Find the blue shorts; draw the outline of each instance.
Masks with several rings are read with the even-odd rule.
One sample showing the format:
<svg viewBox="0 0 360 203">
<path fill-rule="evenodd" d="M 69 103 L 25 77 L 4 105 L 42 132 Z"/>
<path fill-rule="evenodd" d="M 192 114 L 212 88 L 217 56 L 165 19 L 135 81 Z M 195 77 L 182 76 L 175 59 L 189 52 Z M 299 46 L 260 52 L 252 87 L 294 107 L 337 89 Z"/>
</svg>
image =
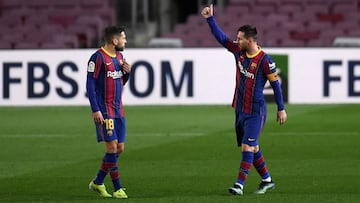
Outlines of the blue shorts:
<svg viewBox="0 0 360 203">
<path fill-rule="evenodd" d="M 99 125 L 95 124 L 96 127 L 97 139 L 98 142 L 104 141 L 109 142 L 114 140 L 118 140 L 118 143 L 122 143 L 125 142 L 126 129 L 126 125 L 125 118 L 105 118 L 105 122 L 101 125 Z"/>
<path fill-rule="evenodd" d="M 257 146 L 258 144 L 258 139 L 260 135 L 260 133 L 265 123 L 266 119 L 266 107 L 264 104 L 261 108 L 260 106 L 260 112 L 255 112 L 251 114 L 249 114 L 238 111 L 235 112 L 235 128 L 237 140 L 237 145 L 241 147 L 241 144 L 246 144 L 250 146 Z"/>
</svg>

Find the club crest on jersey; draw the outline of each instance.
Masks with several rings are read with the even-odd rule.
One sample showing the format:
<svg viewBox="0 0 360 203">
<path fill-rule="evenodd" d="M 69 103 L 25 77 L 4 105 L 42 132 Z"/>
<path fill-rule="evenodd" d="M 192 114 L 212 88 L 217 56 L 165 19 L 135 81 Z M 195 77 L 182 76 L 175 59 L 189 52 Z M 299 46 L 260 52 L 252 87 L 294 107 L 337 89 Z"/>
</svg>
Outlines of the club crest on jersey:
<svg viewBox="0 0 360 203">
<path fill-rule="evenodd" d="M 250 66 L 250 68 L 254 70 L 255 69 L 257 68 L 257 64 L 252 62 Z"/>
<path fill-rule="evenodd" d="M 94 72 L 95 68 L 95 63 L 92 61 L 90 61 L 88 65 L 87 71 L 90 72 Z"/>
<path fill-rule="evenodd" d="M 110 78 L 116 79 L 121 78 L 123 75 L 124 74 L 120 71 L 107 71 L 107 77 L 112 77 Z"/>
<path fill-rule="evenodd" d="M 253 73 L 249 72 L 242 66 L 241 62 L 238 62 L 238 67 L 241 73 L 245 76 L 249 78 L 254 79 L 255 77 L 255 75 Z"/>
</svg>

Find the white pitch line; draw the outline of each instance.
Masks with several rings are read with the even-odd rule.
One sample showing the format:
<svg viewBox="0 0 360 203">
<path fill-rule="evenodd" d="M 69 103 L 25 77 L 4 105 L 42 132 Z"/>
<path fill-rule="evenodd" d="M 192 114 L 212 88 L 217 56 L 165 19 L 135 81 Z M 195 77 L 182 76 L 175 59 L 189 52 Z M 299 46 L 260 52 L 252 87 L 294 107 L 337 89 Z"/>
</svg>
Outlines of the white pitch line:
<svg viewBox="0 0 360 203">
<path fill-rule="evenodd" d="M 189 137 L 204 136 L 205 134 L 206 133 L 198 132 L 172 132 L 168 133 L 128 133 L 127 136 L 145 136 L 162 137 L 170 136 L 181 137 Z"/>
<path fill-rule="evenodd" d="M 304 135 L 308 136 L 317 135 L 356 135 L 360 134 L 360 132 L 354 131 L 349 131 L 331 132 L 326 132 L 322 131 L 320 132 L 265 132 L 262 134 L 271 135 L 282 135 L 280 136 L 287 135 Z"/>
<path fill-rule="evenodd" d="M 200 132 L 180 132 L 160 133 L 145 133 L 147 132 L 141 133 L 134 133 L 128 132 L 126 136 L 138 136 L 161 137 L 168 137 L 166 136 L 173 137 L 190 137 L 203 136 L 207 134 Z M 73 137 L 75 136 L 79 136 L 82 134 L 0 134 L 0 138 L 39 138 L 58 137 L 65 137 L 69 136 Z"/>
<path fill-rule="evenodd" d="M 63 137 L 72 136 L 76 136 L 76 134 L 70 134 L 72 135 L 68 134 L 0 134 L 0 138 L 37 138 L 54 137 Z"/>
</svg>

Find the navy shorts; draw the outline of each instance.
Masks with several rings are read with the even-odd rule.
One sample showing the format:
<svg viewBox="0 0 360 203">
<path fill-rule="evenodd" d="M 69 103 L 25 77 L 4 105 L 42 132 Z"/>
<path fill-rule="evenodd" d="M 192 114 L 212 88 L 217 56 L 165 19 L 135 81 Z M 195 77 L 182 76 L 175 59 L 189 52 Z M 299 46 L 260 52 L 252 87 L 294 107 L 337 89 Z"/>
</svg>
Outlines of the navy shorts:
<svg viewBox="0 0 360 203">
<path fill-rule="evenodd" d="M 98 142 L 104 141 L 109 142 L 114 140 L 118 140 L 119 143 L 125 142 L 126 129 L 126 125 L 125 118 L 105 118 L 105 122 L 101 125 L 99 125 L 95 124 L 96 127 L 97 139 Z"/>
<path fill-rule="evenodd" d="M 258 144 L 258 139 L 260 135 L 262 129 L 265 123 L 266 119 L 266 107 L 264 104 L 260 109 L 260 111 L 249 114 L 238 111 L 235 112 L 235 128 L 237 140 L 237 145 L 241 147 L 241 144 L 246 144 L 250 146 L 257 146 Z"/>
</svg>

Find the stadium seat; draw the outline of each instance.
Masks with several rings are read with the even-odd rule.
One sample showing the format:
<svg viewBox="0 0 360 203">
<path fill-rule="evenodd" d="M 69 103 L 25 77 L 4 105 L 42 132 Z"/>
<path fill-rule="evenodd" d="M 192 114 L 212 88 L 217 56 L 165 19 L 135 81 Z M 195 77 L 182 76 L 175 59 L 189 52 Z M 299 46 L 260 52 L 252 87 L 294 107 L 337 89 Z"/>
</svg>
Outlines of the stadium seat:
<svg viewBox="0 0 360 203">
<path fill-rule="evenodd" d="M 39 11 L 51 8 L 52 4 L 51 3 L 49 3 L 53 1 L 45 0 L 27 0 L 28 4 L 27 2 L 27 7 L 34 10 Z"/>
<path fill-rule="evenodd" d="M 84 24 L 70 24 L 65 30 L 65 34 L 73 35 L 77 36 L 79 43 L 79 48 L 86 48 L 90 47 L 95 46 L 97 42 L 96 39 L 96 33 L 92 30 L 91 26 Z"/>
<path fill-rule="evenodd" d="M 278 47 L 280 44 L 280 40 L 276 39 L 272 39 L 270 38 L 268 39 L 263 41 L 263 43 L 260 43 L 261 46 L 266 47 Z"/>
<path fill-rule="evenodd" d="M 263 42 L 263 46 L 278 46 L 282 45 L 280 43 L 282 39 L 289 38 L 289 36 L 288 32 L 284 31 L 285 32 L 277 32 L 275 29 L 275 31 L 264 34 L 265 35 L 261 37 L 261 39 Z"/>
<path fill-rule="evenodd" d="M 316 5 L 324 5 L 328 6 L 331 2 L 332 1 L 322 0 L 306 0 L 305 3 L 305 5 L 311 6 Z"/>
<path fill-rule="evenodd" d="M 360 29 L 350 29 L 347 34 L 347 36 L 352 37 L 359 37 L 360 35 Z"/>
<path fill-rule="evenodd" d="M 182 47 L 189 48 L 201 47 L 201 43 L 200 39 L 194 38 L 184 38 L 186 39 L 182 39 L 183 45 L 184 46 Z"/>
<path fill-rule="evenodd" d="M 68 10 L 68 12 L 67 13 L 63 12 L 56 12 L 49 14 L 49 23 L 52 24 L 60 25 L 64 27 L 66 27 L 71 24 L 74 24 L 76 21 L 77 16 L 75 12 L 72 12 Z"/>
<path fill-rule="evenodd" d="M 221 46 L 211 35 L 211 38 L 203 38 L 200 42 L 200 46 L 203 47 L 221 47 Z"/>
<path fill-rule="evenodd" d="M 16 42 L 14 45 L 14 49 L 38 49 L 39 47 L 39 43 L 35 42 L 29 42 L 23 41 L 21 42 Z"/>
<path fill-rule="evenodd" d="M 13 48 L 11 43 L 7 41 L 0 40 L 0 49 L 12 49 Z"/>
<path fill-rule="evenodd" d="M 339 13 L 320 13 L 318 16 L 318 20 L 321 21 L 325 22 L 336 23 L 340 21 L 343 21 L 344 19 L 344 15 Z"/>
<path fill-rule="evenodd" d="M 332 23 L 330 22 L 324 21 L 326 22 L 316 21 L 310 21 L 307 26 L 306 29 L 306 30 L 311 32 L 312 31 L 323 32 L 321 31 L 328 30 L 332 30 L 334 28 Z"/>
<path fill-rule="evenodd" d="M 0 21 L 1 27 L 13 27 L 18 25 L 22 25 L 24 20 L 23 15 L 14 13 L 14 14 L 1 15 L 0 17 Z"/>
<path fill-rule="evenodd" d="M 19 41 L 24 41 L 24 35 L 23 33 L 15 32 L 10 32 L 12 33 L 7 33 L 2 35 L 2 39 L 0 40 L 13 44 Z"/>
<path fill-rule="evenodd" d="M 56 0 L 51 3 L 53 8 L 55 9 L 59 9 L 63 10 L 68 9 L 73 9 L 78 7 L 79 5 L 79 1 L 69 0 Z"/>
<path fill-rule="evenodd" d="M 264 4 L 260 4 L 255 7 L 257 8 L 252 8 L 251 13 L 252 13 L 254 17 L 259 15 L 268 16 L 275 12 L 276 12 L 277 8 L 276 4 L 272 3 L 265 4 L 264 2 Z"/>
<path fill-rule="evenodd" d="M 24 40 L 30 42 L 35 42 L 39 44 L 52 41 L 52 33 L 48 33 L 44 32 L 39 29 L 38 30 L 34 30 L 31 32 L 24 33 Z"/>
<path fill-rule="evenodd" d="M 17 10 L 21 8 L 28 3 L 28 1 L 18 0 L 2 0 L 1 5 L 2 9 L 5 10 L 11 11 L 12 10 Z"/>
<path fill-rule="evenodd" d="M 46 43 L 41 43 L 40 46 L 40 48 L 45 49 L 63 49 L 67 48 L 64 43 L 60 42 L 44 42 Z"/>
<path fill-rule="evenodd" d="M 319 33 L 321 32 L 317 31 L 295 31 L 290 34 L 290 39 L 296 40 L 300 40 L 306 42 L 310 41 L 311 40 L 318 39 L 319 37 Z"/>
<path fill-rule="evenodd" d="M 92 8 L 101 8 L 108 5 L 105 3 L 103 2 L 105 1 L 93 0 L 80 0 L 80 5 L 81 7 L 86 9 L 90 8 L 94 9 Z"/>
<path fill-rule="evenodd" d="M 301 3 L 292 3 L 288 2 L 290 3 L 282 4 L 282 5 L 278 7 L 277 12 L 277 13 L 282 14 L 286 14 L 290 17 L 293 15 L 291 14 L 297 13 L 301 13 L 303 11 L 303 7 Z"/>
<path fill-rule="evenodd" d="M 281 40 L 281 46 L 290 47 L 305 47 L 306 44 L 304 40 L 298 40 L 286 38 L 285 38 Z"/>
<path fill-rule="evenodd" d="M 15 25 L 12 29 L 13 32 L 27 34 L 25 33 L 30 33 L 36 31 L 38 29 L 35 24 L 21 24 L 19 25 Z"/>
<path fill-rule="evenodd" d="M 58 33 L 64 33 L 65 30 L 63 26 L 55 24 L 44 24 L 40 26 L 39 29 L 40 32 L 48 34 L 48 35 L 52 35 Z"/>
<path fill-rule="evenodd" d="M 251 8 L 250 6 L 246 4 L 242 5 L 241 4 L 239 5 L 230 5 L 225 9 L 225 13 L 222 15 L 220 16 L 229 16 L 233 17 L 242 16 L 250 13 L 251 12 Z"/>
<path fill-rule="evenodd" d="M 246 0 L 229 0 L 229 4 L 230 6 L 234 6 L 245 5 L 250 8 L 253 6 L 254 2 Z"/>
<path fill-rule="evenodd" d="M 267 19 L 265 23 L 269 22 L 277 24 L 285 22 L 289 20 L 289 16 L 286 14 L 274 13 L 276 14 L 273 14 L 267 17 L 266 19 Z"/>
<path fill-rule="evenodd" d="M 334 29 L 339 30 L 343 30 L 345 34 L 346 33 L 350 33 L 350 31 L 355 30 L 359 30 L 359 26 L 360 26 L 359 22 L 356 20 L 349 20 L 345 21 L 342 22 L 338 23 L 337 23 L 334 25 Z"/>
<path fill-rule="evenodd" d="M 330 32 L 321 32 L 319 36 L 319 38 L 321 38 L 327 42 L 328 46 L 332 46 L 332 44 L 336 37 L 342 37 L 346 35 L 343 30 L 335 29 L 334 29 Z"/>
<path fill-rule="evenodd" d="M 101 38 L 103 35 L 104 24 L 103 21 L 100 16 L 95 15 L 91 16 L 81 15 L 82 16 L 78 16 L 77 20 L 76 18 L 76 23 L 78 24 L 82 24 L 87 26 L 91 28 L 93 33 L 94 33 L 96 37 L 98 42 L 102 39 Z"/>
<path fill-rule="evenodd" d="M 283 32 L 287 31 L 290 32 L 294 31 L 303 30 L 305 29 L 305 24 L 304 26 L 303 22 L 299 21 L 287 21 L 285 22 L 284 22 L 279 25 L 279 29 L 283 30 Z"/>
<path fill-rule="evenodd" d="M 316 39 L 311 39 L 306 42 L 306 46 L 315 47 L 323 47 L 328 46 L 329 43 L 324 39 L 320 37 Z"/>
<path fill-rule="evenodd" d="M 306 16 L 306 14 L 319 15 L 317 14 L 324 13 L 328 13 L 330 12 L 330 8 L 328 4 L 314 4 L 312 5 L 310 4 L 304 8 L 304 11 L 303 16 Z"/>
<path fill-rule="evenodd" d="M 206 25 L 206 22 L 203 17 L 197 14 L 195 15 L 190 15 L 187 19 L 187 24 L 189 24 L 193 26 L 197 26 L 200 27 L 198 26 L 202 27 Z"/>
<path fill-rule="evenodd" d="M 53 36 L 53 39 L 55 43 L 62 43 L 67 48 L 79 48 L 79 43 L 77 37 L 73 35 L 68 35 L 60 33 Z"/>
<path fill-rule="evenodd" d="M 8 26 L 0 26 L 0 38 L 1 40 L 1 36 L 5 34 L 5 35 L 11 33 L 12 33 L 13 30 L 12 27 Z"/>
<path fill-rule="evenodd" d="M 351 12 L 354 13 L 358 13 L 358 8 L 352 4 L 334 4 L 334 6 L 332 8 L 332 12 L 334 13 L 343 14 Z"/>
<path fill-rule="evenodd" d="M 94 46 L 94 41 L 99 42 L 104 26 L 112 25 L 116 24 L 116 19 L 114 7 L 110 4 L 115 2 L 108 0 L 105 1 L 91 0 L 22 0 L 1 0 L 0 21 L 0 33 L 8 31 L 13 28 L 18 32 L 27 33 L 21 37 L 31 41 L 38 42 L 42 38 L 36 36 L 41 36 L 45 33 L 49 36 L 60 33 L 67 35 L 72 34 L 81 41 L 75 43 L 67 36 L 67 45 L 72 47 L 76 44 L 82 47 Z M 7 43 L 13 45 L 16 37 L 19 37 L 19 34 L 12 36 L 5 36 L 4 40 L 11 40 Z M 28 27 L 33 27 L 32 32 L 28 31 Z M 82 27 L 86 34 L 79 32 Z M 11 46 L 17 48 L 20 46 L 26 46 L 24 45 Z M 35 28 L 39 28 L 38 32 Z M 56 37 L 56 39 L 62 37 Z"/>
</svg>

